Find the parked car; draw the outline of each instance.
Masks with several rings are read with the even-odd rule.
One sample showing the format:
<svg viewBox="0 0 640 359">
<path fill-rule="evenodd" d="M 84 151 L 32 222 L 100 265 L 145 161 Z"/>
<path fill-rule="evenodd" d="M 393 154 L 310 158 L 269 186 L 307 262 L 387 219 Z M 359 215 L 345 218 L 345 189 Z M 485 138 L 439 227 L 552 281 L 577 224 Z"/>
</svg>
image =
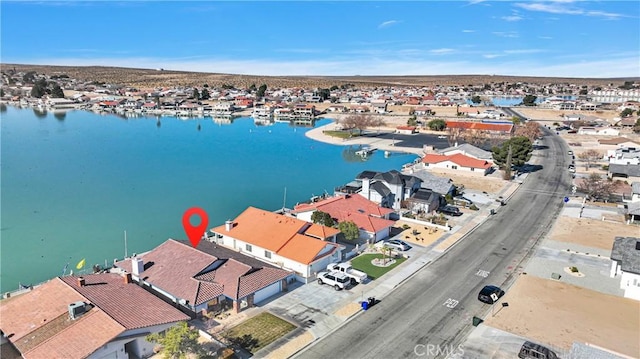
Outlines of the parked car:
<svg viewBox="0 0 640 359">
<path fill-rule="evenodd" d="M 479 292 L 478 299 L 482 302 L 489 304 L 494 304 L 498 299 L 502 297 L 505 293 L 502 289 L 496 286 L 491 285 L 487 285 Z"/>
<path fill-rule="evenodd" d="M 525 341 L 520 350 L 517 358 L 524 359 L 558 359 L 556 353 L 546 347 L 529 341 Z"/>
<path fill-rule="evenodd" d="M 400 251 L 406 251 L 412 248 L 410 245 L 405 242 L 401 240 L 393 239 L 383 242 L 387 247 Z"/>
<path fill-rule="evenodd" d="M 327 271 L 333 271 L 342 273 L 351 278 L 351 283 L 353 284 L 358 283 L 362 283 L 366 281 L 368 277 L 367 274 L 352 267 L 351 263 L 330 263 L 327 267 Z"/>
<path fill-rule="evenodd" d="M 448 137 L 445 135 L 440 135 L 436 138 L 441 139 L 445 139 Z"/>
<path fill-rule="evenodd" d="M 568 153 L 568 155 L 573 156 L 573 151 L 569 150 Z"/>
<path fill-rule="evenodd" d="M 448 205 L 446 205 L 437 209 L 437 212 L 453 216 L 460 216 L 463 214 L 459 209 L 459 208 L 454 206 Z"/>
<path fill-rule="evenodd" d="M 569 167 L 568 168 L 570 173 L 575 173 L 576 171 L 576 169 L 574 165 L 569 165 Z"/>
<path fill-rule="evenodd" d="M 333 286 L 336 291 L 342 290 L 343 289 L 347 289 L 350 283 L 350 278 L 344 274 L 339 272 L 320 272 L 317 276 L 317 280 L 320 285 L 326 284 Z"/>
</svg>

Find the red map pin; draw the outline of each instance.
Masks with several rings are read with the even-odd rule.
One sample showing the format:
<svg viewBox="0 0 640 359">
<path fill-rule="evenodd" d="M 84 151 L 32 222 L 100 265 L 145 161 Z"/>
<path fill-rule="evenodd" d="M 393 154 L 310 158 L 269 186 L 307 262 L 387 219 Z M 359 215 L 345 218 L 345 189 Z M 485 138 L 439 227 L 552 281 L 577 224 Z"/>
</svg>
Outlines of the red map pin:
<svg viewBox="0 0 640 359">
<path fill-rule="evenodd" d="M 204 235 L 207 228 L 208 222 L 208 217 L 206 212 L 202 208 L 196 207 L 192 207 L 185 211 L 182 218 L 183 227 L 193 247 L 195 248 Z M 196 226 L 191 225 L 190 218 L 194 215 L 198 215 L 200 218 L 200 224 Z"/>
</svg>

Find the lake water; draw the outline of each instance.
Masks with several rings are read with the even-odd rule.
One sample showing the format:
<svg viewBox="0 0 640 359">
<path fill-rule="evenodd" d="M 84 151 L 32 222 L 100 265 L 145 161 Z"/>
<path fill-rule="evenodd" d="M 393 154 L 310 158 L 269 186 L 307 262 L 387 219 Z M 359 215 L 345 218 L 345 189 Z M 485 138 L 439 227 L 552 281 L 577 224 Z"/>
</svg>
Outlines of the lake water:
<svg viewBox="0 0 640 359">
<path fill-rule="evenodd" d="M 333 193 L 333 188 L 351 180 L 363 170 L 388 171 L 414 160 L 416 155 L 394 154 L 387 158 L 379 150 L 365 162 L 352 154 L 356 149 L 316 142 L 303 135 L 309 128 L 292 126 L 287 123 L 277 123 L 271 126 L 258 126 L 249 118 L 235 119 L 232 124 L 218 124 L 211 119 L 187 120 L 163 116 L 159 125 L 156 118 L 123 119 L 113 115 L 103 116 L 83 111 L 68 112 L 65 116 L 39 115 L 34 110 L 9 107 L 1 113 L 1 252 L 0 292 L 16 289 L 19 283 L 34 284 L 61 274 L 66 262 L 76 273 L 75 264 L 86 257 L 86 269 L 90 271 L 93 264 L 112 264 L 113 259 L 124 257 L 124 231 L 127 230 L 128 254 L 150 250 L 170 237 L 186 239 L 181 222 L 184 210 L 198 205 L 208 212 L 210 228 L 236 216 L 250 205 L 271 211 L 282 207 L 286 187 L 286 206 L 291 207 L 323 192 Z M 315 126 L 326 124 L 330 120 L 319 120 Z"/>
</svg>

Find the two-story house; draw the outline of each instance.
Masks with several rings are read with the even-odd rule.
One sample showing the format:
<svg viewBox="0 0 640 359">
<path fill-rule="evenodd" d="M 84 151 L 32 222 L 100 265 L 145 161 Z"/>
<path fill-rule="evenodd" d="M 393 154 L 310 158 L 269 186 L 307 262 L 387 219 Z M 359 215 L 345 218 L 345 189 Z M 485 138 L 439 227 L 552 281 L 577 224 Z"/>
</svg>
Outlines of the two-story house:
<svg viewBox="0 0 640 359">
<path fill-rule="evenodd" d="M 364 171 L 357 175 L 356 180 L 361 181 L 361 188 L 357 193 L 367 199 L 379 204 L 380 206 L 397 210 L 401 209 L 402 201 L 411 197 L 421 186 L 421 180 L 414 176 L 403 174 L 396 170 L 386 172 Z"/>
<path fill-rule="evenodd" d="M 209 230 L 214 234 L 210 239 L 219 244 L 294 272 L 298 281 L 305 282 L 315 279 L 315 275 L 326 268 L 329 263 L 342 260 L 342 246 L 336 243 L 336 236 L 341 232 L 337 229 L 307 222 L 299 219 L 253 207 L 249 207 L 233 220 L 228 220 L 222 225 Z"/>
</svg>

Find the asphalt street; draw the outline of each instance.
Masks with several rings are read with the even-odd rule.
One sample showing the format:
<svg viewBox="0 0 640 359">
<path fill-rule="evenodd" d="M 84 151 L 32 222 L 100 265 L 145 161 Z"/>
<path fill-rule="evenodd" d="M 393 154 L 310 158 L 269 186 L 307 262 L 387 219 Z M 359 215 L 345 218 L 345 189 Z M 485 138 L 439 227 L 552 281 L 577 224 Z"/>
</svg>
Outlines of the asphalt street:
<svg viewBox="0 0 640 359">
<path fill-rule="evenodd" d="M 545 129 L 544 145 L 548 146 L 540 156 L 542 168 L 530 174 L 505 207 L 501 207 L 498 212 L 432 264 L 419 271 L 378 304 L 366 311 L 362 312 L 330 334 L 318 340 L 297 354 L 295 358 L 415 358 L 429 358 L 444 357 L 457 350 L 472 328 L 472 317 L 491 315 L 491 310 L 509 310 L 508 307 L 493 308 L 476 300 L 478 293 L 483 286 L 489 284 L 498 285 L 508 292 L 508 288 L 520 273 L 525 261 L 529 258 L 538 243 L 550 229 L 563 204 L 563 197 L 570 192 L 570 176 L 566 168 L 568 160 L 567 149 L 562 140 L 549 131 Z"/>
</svg>

